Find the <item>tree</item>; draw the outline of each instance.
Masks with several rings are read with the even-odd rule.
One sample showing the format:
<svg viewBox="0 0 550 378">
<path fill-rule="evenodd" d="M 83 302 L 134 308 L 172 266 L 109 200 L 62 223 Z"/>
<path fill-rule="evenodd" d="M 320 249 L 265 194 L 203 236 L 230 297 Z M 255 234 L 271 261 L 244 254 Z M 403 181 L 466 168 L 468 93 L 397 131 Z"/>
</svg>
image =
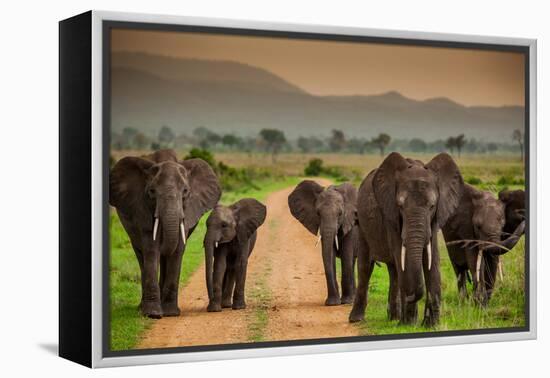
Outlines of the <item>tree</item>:
<svg viewBox="0 0 550 378">
<path fill-rule="evenodd" d="M 226 146 L 230 148 L 234 148 L 238 147 L 243 144 L 242 143 L 242 139 L 232 134 L 225 134 L 221 139 L 221 143 Z"/>
<path fill-rule="evenodd" d="M 456 146 L 456 138 L 454 137 L 450 137 L 446 140 L 445 144 L 446 148 L 450 149 L 452 155 L 453 153 L 454 155 L 454 150 Z"/>
<path fill-rule="evenodd" d="M 149 138 L 148 138 L 142 133 L 140 132 L 136 134 L 133 139 L 135 147 L 138 149 L 145 149 L 149 144 L 150 143 Z"/>
<path fill-rule="evenodd" d="M 276 161 L 276 154 L 278 154 L 283 145 L 286 143 L 286 138 L 284 134 L 281 130 L 275 129 L 262 129 L 260 132 L 260 137 L 262 141 L 266 147 L 268 151 L 271 151 L 272 157 L 272 162 L 275 163 Z"/>
<path fill-rule="evenodd" d="M 127 127 L 123 129 L 121 137 L 120 143 L 123 148 L 131 148 L 133 143 L 134 138 L 138 132 L 135 128 L 129 127 Z"/>
<path fill-rule="evenodd" d="M 331 138 L 329 140 L 329 146 L 331 150 L 331 151 L 338 152 L 342 150 L 346 145 L 345 135 L 344 135 L 343 131 L 339 130 L 333 129 Z"/>
<path fill-rule="evenodd" d="M 487 146 L 487 150 L 491 153 L 493 153 L 498 150 L 498 145 L 495 143 L 488 143 Z"/>
<path fill-rule="evenodd" d="M 307 153 L 311 151 L 311 145 L 309 139 L 304 137 L 299 137 L 297 141 L 297 145 L 299 149 L 300 149 L 302 153 Z"/>
<path fill-rule="evenodd" d="M 459 134 L 455 139 L 455 145 L 457 149 L 458 153 L 458 157 L 462 156 L 461 155 L 461 151 L 466 142 L 464 135 L 465 134 Z"/>
<path fill-rule="evenodd" d="M 164 145 L 172 143 L 175 137 L 175 135 L 170 127 L 164 125 L 160 130 L 158 136 L 158 140 L 159 144 Z"/>
<path fill-rule="evenodd" d="M 523 162 L 524 158 L 524 147 L 523 149 L 524 143 L 523 145 L 524 141 L 523 132 L 519 129 L 517 129 L 513 131 L 512 138 L 514 141 L 518 142 L 520 149 L 521 159 Z"/>
<path fill-rule="evenodd" d="M 427 148 L 427 145 L 425 141 L 419 138 L 414 138 L 409 141 L 409 147 L 411 151 L 416 152 L 425 152 Z"/>
<path fill-rule="evenodd" d="M 201 126 L 193 130 L 193 135 L 197 140 L 198 144 L 202 149 L 206 149 L 213 145 L 215 145 L 222 142 L 222 137 L 205 127 Z"/>
<path fill-rule="evenodd" d="M 381 157 L 385 155 L 384 154 L 385 149 L 389 144 L 391 140 L 391 138 L 388 134 L 382 133 L 375 138 L 371 139 L 371 143 L 379 149 Z"/>
</svg>

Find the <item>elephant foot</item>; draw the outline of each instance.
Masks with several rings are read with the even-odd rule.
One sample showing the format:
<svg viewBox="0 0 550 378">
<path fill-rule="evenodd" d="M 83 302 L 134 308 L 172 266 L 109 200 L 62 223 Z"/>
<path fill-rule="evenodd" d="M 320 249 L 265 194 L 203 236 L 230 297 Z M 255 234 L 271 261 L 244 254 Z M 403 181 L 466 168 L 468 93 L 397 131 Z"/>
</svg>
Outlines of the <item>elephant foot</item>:
<svg viewBox="0 0 550 378">
<path fill-rule="evenodd" d="M 364 312 L 362 311 L 356 310 L 352 310 L 352 311 L 349 316 L 349 322 L 352 323 L 360 322 L 364 320 Z"/>
<path fill-rule="evenodd" d="M 141 304 L 141 311 L 144 316 L 155 319 L 159 319 L 162 318 L 162 314 L 163 314 L 161 306 L 159 302 L 155 301 L 143 301 Z"/>
<path fill-rule="evenodd" d="M 162 304 L 162 315 L 165 316 L 169 317 L 170 316 L 179 316 L 181 312 L 180 311 L 176 303 L 170 303 L 168 304 Z"/>
<path fill-rule="evenodd" d="M 231 306 L 233 310 L 245 309 L 246 308 L 246 304 L 244 300 L 241 301 L 237 300 L 233 302 L 232 306 Z"/>
<path fill-rule="evenodd" d="M 222 310 L 221 304 L 217 303 L 210 302 L 207 308 L 207 311 L 210 312 L 221 312 Z"/>
<path fill-rule="evenodd" d="M 327 306 L 333 306 L 340 305 L 341 303 L 341 301 L 339 297 L 330 297 L 326 299 L 325 304 Z"/>
<path fill-rule="evenodd" d="M 230 299 L 226 300 L 223 300 L 222 303 L 222 308 L 231 308 L 232 306 L 232 300 Z"/>
<path fill-rule="evenodd" d="M 341 304 L 349 304 L 353 303 L 354 297 L 352 296 L 345 296 L 341 298 Z"/>
</svg>

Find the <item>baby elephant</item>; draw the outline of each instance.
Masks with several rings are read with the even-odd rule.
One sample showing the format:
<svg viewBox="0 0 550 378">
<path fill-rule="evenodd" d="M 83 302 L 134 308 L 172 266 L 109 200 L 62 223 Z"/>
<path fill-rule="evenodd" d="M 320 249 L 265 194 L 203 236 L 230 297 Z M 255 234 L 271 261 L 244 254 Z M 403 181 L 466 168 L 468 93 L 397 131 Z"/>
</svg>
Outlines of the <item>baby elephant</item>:
<svg viewBox="0 0 550 378">
<path fill-rule="evenodd" d="M 246 307 L 245 300 L 245 284 L 248 260 L 256 241 L 257 234 L 256 230 L 266 219 L 266 206 L 254 199 L 247 198 L 239 201 L 230 206 L 217 205 L 212 211 L 206 222 L 207 230 L 204 240 L 204 244 L 206 259 L 206 279 L 209 301 L 207 312 L 219 312 L 224 307 L 231 307 L 235 309 L 242 309 Z"/>
</svg>

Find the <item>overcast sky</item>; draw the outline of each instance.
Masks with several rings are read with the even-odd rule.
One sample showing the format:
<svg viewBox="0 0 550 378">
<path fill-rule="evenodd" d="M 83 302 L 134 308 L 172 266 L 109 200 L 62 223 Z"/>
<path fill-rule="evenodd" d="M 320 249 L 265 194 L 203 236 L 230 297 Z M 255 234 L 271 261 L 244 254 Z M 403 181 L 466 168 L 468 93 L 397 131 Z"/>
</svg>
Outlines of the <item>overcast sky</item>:
<svg viewBox="0 0 550 378">
<path fill-rule="evenodd" d="M 112 47 L 114 51 L 137 51 L 174 57 L 237 61 L 266 69 L 290 82 L 315 95 L 338 95 L 375 94 L 395 90 L 408 97 L 420 100 L 435 97 L 447 97 L 464 105 L 524 105 L 524 55 L 515 53 L 428 47 L 419 47 L 358 43 L 319 41 L 264 37 L 232 36 L 179 32 L 158 32 L 120 29 L 112 32 Z"/>
</svg>

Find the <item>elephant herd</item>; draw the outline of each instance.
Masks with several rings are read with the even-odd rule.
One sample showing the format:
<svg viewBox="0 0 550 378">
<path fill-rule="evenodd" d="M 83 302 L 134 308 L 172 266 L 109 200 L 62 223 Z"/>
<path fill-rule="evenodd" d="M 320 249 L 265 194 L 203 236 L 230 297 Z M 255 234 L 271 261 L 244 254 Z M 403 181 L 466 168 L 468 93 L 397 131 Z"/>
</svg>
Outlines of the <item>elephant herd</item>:
<svg viewBox="0 0 550 378">
<path fill-rule="evenodd" d="M 500 257 L 515 246 L 525 229 L 525 194 L 522 190 L 500 192 L 498 199 L 465 183 L 457 165 L 448 154 L 441 153 L 426 164 L 391 152 L 378 167 L 368 174 L 358 189 L 349 183 L 324 187 L 311 180 L 302 181 L 287 198 L 290 212 L 307 230 L 318 237 L 321 247 L 327 290 L 326 306 L 353 303 L 349 322 L 363 321 L 367 303 L 369 281 L 375 264 L 386 263 L 389 275 L 388 316 L 405 324 L 415 323 L 417 319 L 417 302 L 426 294 L 423 324 L 431 327 L 439 322 L 441 297 L 440 258 L 437 240 L 438 231 L 442 231 L 456 276 L 460 296 L 466 296 L 466 280 L 473 282 L 475 300 L 484 307 L 491 297 L 497 274 L 502 274 Z M 178 316 L 178 286 L 183 253 L 188 239 L 203 214 L 212 209 L 206 222 L 207 230 L 204 238 L 206 283 L 209 301 L 207 311 L 217 312 L 226 307 L 245 309 L 245 287 L 248 259 L 255 245 L 258 229 L 266 219 L 266 207 L 257 200 L 245 198 L 229 206 L 220 205 L 221 189 L 216 175 L 207 163 L 199 159 L 179 161 L 174 151 L 162 150 L 143 157 L 126 157 L 117 162 L 110 174 L 110 204 L 115 207 L 122 224 L 129 236 L 141 270 L 142 297 L 139 310 L 147 317 Z M 341 259 L 341 281 L 338 285 L 336 266 L 336 257 Z M 356 262 L 358 275 L 357 286 L 354 275 Z"/>
</svg>

